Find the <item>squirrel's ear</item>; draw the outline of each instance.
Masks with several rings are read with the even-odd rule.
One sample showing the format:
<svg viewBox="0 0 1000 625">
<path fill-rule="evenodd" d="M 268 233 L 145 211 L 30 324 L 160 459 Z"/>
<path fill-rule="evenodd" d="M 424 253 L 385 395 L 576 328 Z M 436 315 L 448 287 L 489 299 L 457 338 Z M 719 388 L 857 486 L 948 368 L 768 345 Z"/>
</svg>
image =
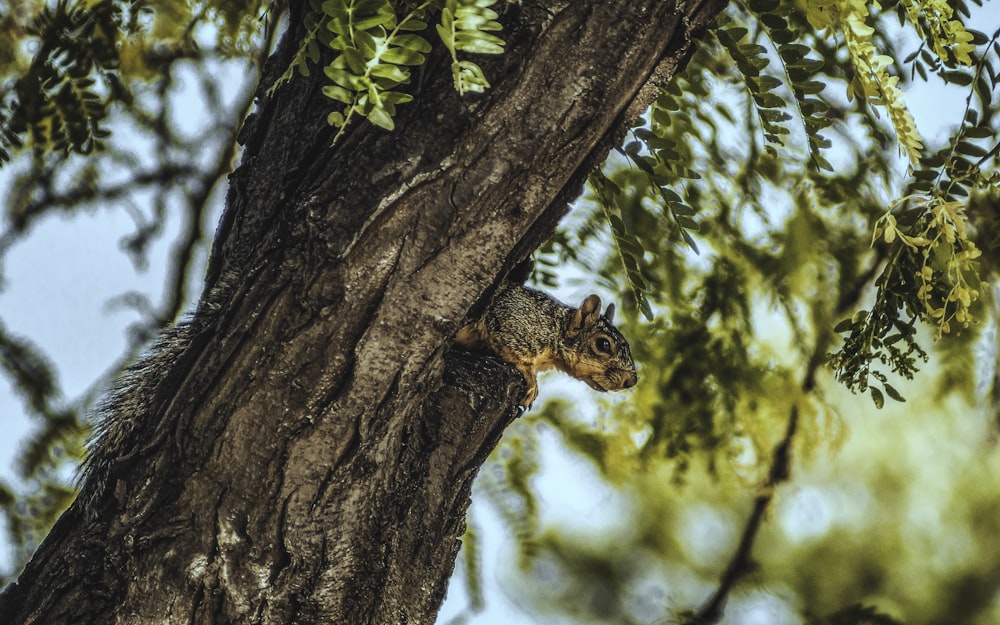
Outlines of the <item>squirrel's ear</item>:
<svg viewBox="0 0 1000 625">
<path fill-rule="evenodd" d="M 589 316 L 595 314 L 600 314 L 601 301 L 598 295 L 594 294 L 591 294 L 583 301 L 579 309 L 583 316 Z"/>
<path fill-rule="evenodd" d="M 600 299 L 595 293 L 586 298 L 578 309 L 574 311 L 571 322 L 570 332 L 574 333 L 583 329 L 587 323 L 592 323 L 594 318 L 600 315 L 600 311 L 601 303 Z"/>
<path fill-rule="evenodd" d="M 614 303 L 610 303 L 608 306 L 606 311 L 604 315 L 605 319 L 609 322 L 613 322 L 613 319 L 615 311 L 615 307 Z"/>
</svg>

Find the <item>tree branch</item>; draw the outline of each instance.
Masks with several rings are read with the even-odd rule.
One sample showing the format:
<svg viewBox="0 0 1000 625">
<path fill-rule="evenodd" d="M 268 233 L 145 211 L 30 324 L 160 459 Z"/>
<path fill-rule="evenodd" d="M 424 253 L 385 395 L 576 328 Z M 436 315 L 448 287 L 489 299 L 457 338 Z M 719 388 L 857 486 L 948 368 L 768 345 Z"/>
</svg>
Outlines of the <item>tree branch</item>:
<svg viewBox="0 0 1000 625">
<path fill-rule="evenodd" d="M 730 593 L 740 580 L 755 569 L 752 554 L 753 545 L 778 486 L 789 480 L 791 475 L 792 446 L 799 424 L 799 407 L 797 402 L 792 405 L 786 425 L 785 434 L 774 450 L 767 480 L 759 491 L 735 552 L 720 579 L 719 587 L 700 609 L 683 621 L 683 625 L 713 625 L 721 620 Z M 879 253 L 870 267 L 855 278 L 856 288 L 843 292 L 838 300 L 832 317 L 836 318 L 857 306 L 866 286 L 874 279 L 883 257 Z M 806 367 L 800 395 L 804 397 L 815 390 L 815 374 L 826 361 L 828 347 L 834 335 L 829 329 L 817 337 L 815 348 Z"/>
<path fill-rule="evenodd" d="M 764 516 L 773 498 L 777 487 L 788 480 L 791 474 L 791 447 L 798 427 L 799 417 L 798 402 L 791 407 L 784 437 L 775 449 L 767 481 L 757 495 L 753 509 L 748 519 L 737 548 L 721 578 L 719 587 L 706 603 L 693 615 L 684 621 L 684 625 L 713 625 L 721 620 L 728 597 L 735 585 L 744 577 L 756 568 L 752 558 L 752 548 L 763 521 Z M 804 396 L 813 390 L 815 369 L 822 360 L 814 358 L 808 367 L 802 388 Z"/>
</svg>

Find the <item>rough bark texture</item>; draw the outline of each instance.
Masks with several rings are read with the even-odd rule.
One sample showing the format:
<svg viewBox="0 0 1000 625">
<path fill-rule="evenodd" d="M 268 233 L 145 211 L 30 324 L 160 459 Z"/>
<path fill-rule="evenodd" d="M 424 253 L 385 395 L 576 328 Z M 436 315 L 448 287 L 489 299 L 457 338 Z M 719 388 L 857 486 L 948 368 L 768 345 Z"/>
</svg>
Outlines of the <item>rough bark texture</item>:
<svg viewBox="0 0 1000 625">
<path fill-rule="evenodd" d="M 105 490 L 94 479 L 84 484 L 81 499 L 65 513 L 16 583 L 0 597 L 2 623 L 433 623 L 457 556 L 472 479 L 516 413 L 523 384 L 515 370 L 483 355 L 446 353 L 454 332 L 504 272 L 547 237 L 586 176 L 624 131 L 624 120 L 650 102 L 650 79 L 669 79 L 690 53 L 692 38 L 722 8 L 718 0 L 510 3 L 502 15 L 509 52 L 483 65 L 495 87 L 483 97 L 461 98 L 452 90 L 446 59 L 431 58 L 415 102 L 401 107 L 393 134 L 359 123 L 331 150 L 321 72 L 292 80 L 261 104 L 243 132 L 245 155 L 232 179 L 226 214 L 219 228 L 206 291 L 210 294 L 176 359 L 150 386 L 148 411 L 137 416 L 137 437 L 115 463 Z M 294 27 L 270 63 L 268 75 L 281 73 L 301 33 Z M 291 23 L 302 17 L 293 5 Z"/>
</svg>

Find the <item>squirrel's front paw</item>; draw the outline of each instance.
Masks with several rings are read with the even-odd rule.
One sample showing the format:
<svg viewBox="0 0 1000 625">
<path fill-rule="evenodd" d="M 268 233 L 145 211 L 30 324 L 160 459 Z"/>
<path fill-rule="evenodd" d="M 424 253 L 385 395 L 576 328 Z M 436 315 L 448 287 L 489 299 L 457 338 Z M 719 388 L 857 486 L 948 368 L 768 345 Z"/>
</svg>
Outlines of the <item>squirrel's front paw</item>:
<svg viewBox="0 0 1000 625">
<path fill-rule="evenodd" d="M 528 388 L 519 403 L 524 409 L 526 411 L 530 409 L 534 401 L 538 395 L 538 387 L 535 379 L 526 377 L 526 381 L 528 384 Z"/>
</svg>

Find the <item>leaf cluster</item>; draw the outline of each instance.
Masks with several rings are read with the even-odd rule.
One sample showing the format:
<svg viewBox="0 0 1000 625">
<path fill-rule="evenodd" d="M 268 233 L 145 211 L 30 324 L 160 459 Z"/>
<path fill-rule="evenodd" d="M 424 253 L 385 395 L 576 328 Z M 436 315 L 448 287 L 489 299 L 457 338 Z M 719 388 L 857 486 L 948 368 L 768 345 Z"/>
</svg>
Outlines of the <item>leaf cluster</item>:
<svg viewBox="0 0 1000 625">
<path fill-rule="evenodd" d="M 459 4 L 454 0 L 449 0 L 441 10 L 441 23 L 435 26 L 438 34 L 452 57 L 452 73 L 456 90 L 461 94 L 468 92 L 482 92 L 490 87 L 480 67 L 472 61 L 458 59 L 458 52 L 485 54 L 499 54 L 503 52 L 504 41 L 491 33 L 501 31 L 502 27 L 496 20 L 499 15 L 489 8 L 494 2 L 487 0 L 475 0 Z"/>
<path fill-rule="evenodd" d="M 827 114 L 833 107 L 825 96 L 827 59 L 836 57 L 834 48 L 804 31 L 805 17 L 784 4 L 763 0 L 748 7 L 734 5 L 704 45 L 697 61 L 701 70 L 680 75 L 662 89 L 649 111 L 631 131 L 631 139 L 618 151 L 635 172 L 648 178 L 648 183 L 621 182 L 621 159 L 612 159 L 590 180 L 590 191 L 610 228 L 614 250 L 624 270 L 629 299 L 649 318 L 653 311 L 647 297 L 665 284 L 648 265 L 664 252 L 655 237 L 666 237 L 698 253 L 697 238 L 704 224 L 700 216 L 706 201 L 739 202 L 758 207 L 759 178 L 778 174 L 779 148 L 786 148 L 785 158 L 796 155 L 797 141 L 785 146 L 794 128 L 788 123 L 796 119 L 811 163 L 818 171 L 832 168 L 823 151 L 832 144 L 824 134 L 835 118 Z M 575 258 L 573 251 L 595 235 L 594 231 L 581 229 L 579 242 L 555 241 L 546 251 L 556 252 L 563 260 Z M 761 143 L 751 140 L 748 154 L 728 146 L 727 126 L 738 126 L 742 121 L 746 137 L 760 136 Z M 720 83 L 743 85 L 743 93 L 728 92 L 720 97 Z M 740 111 L 743 106 L 756 113 L 752 118 Z M 717 173 L 719 177 L 702 180 L 706 172 Z M 640 188 L 642 193 L 631 193 L 627 187 Z"/>
<path fill-rule="evenodd" d="M 920 315 L 905 294 L 913 292 L 916 287 L 913 280 L 907 281 L 919 264 L 918 260 L 904 250 L 900 250 L 900 256 L 894 260 L 897 272 L 883 273 L 876 282 L 875 306 L 870 310 L 859 310 L 851 318 L 841 321 L 833 330 L 839 333 L 848 333 L 840 350 L 830 356 L 829 364 L 837 373 L 837 379 L 856 392 L 868 392 L 877 407 L 883 407 L 885 395 L 897 401 L 904 401 L 903 397 L 889 382 L 886 374 L 872 364 L 877 361 L 904 378 L 912 379 L 917 370 L 917 360 L 927 362 L 927 352 L 919 345 L 915 324 Z M 870 378 L 874 378 L 881 386 L 871 385 Z"/>
<path fill-rule="evenodd" d="M 969 84 L 978 85 L 969 91 L 962 120 L 950 143 L 933 154 L 922 157 L 905 194 L 875 223 L 874 239 L 885 246 L 885 265 L 876 281 L 875 306 L 869 311 L 861 311 L 839 324 L 835 330 L 849 334 L 840 350 L 832 354 L 830 362 L 840 379 L 852 390 L 869 391 L 876 405 L 882 406 L 883 394 L 869 385 L 869 376 L 875 378 L 890 397 L 900 399 L 897 392 L 887 384 L 885 374 L 869 365 L 876 360 L 904 377 L 911 378 L 916 370 L 914 357 L 926 360 L 926 352 L 917 344 L 916 320 L 935 326 L 935 340 L 954 330 L 968 329 L 979 315 L 976 310 L 983 288 L 977 263 L 981 253 L 967 215 L 970 199 L 983 194 L 995 196 L 1000 192 L 1000 173 L 995 168 L 999 145 L 993 125 L 982 123 L 980 110 L 992 120 L 992 93 L 997 87 L 999 73 L 993 64 L 1000 63 L 999 30 L 984 46 L 989 53 L 977 58 Z M 984 173 L 992 158 L 992 173 Z M 979 42 L 981 34 L 972 33 Z"/>
<path fill-rule="evenodd" d="M 490 8 L 497 0 L 428 0 L 420 3 L 383 0 L 310 0 L 310 11 L 305 17 L 306 33 L 292 62 L 281 77 L 269 89 L 270 93 L 292 76 L 293 70 L 309 76 L 309 65 L 321 61 L 321 46 L 331 51 L 334 59 L 323 67 L 330 84 L 323 88 L 323 94 L 344 107 L 328 114 L 327 122 L 338 130 L 335 140 L 339 139 L 355 114 L 365 117 L 371 123 L 387 130 L 393 130 L 396 105 L 412 101 L 413 95 L 396 89 L 410 83 L 411 68 L 424 65 L 432 46 L 426 37 L 430 21 L 436 18 L 435 31 L 452 58 L 451 70 L 456 90 L 461 94 L 484 91 L 490 86 L 481 68 L 475 62 L 459 57 L 459 53 L 498 54 L 503 52 L 504 41 L 492 33 L 502 30 L 497 13 Z"/>
<path fill-rule="evenodd" d="M 638 239 L 623 220 L 623 211 L 628 210 L 628 205 L 638 201 L 637 197 L 626 192 L 616 182 L 599 172 L 594 172 L 588 182 L 604 211 L 605 218 L 610 226 L 615 248 L 623 268 L 635 302 L 642 314 L 649 320 L 653 320 L 653 314 L 645 294 L 650 289 L 648 280 L 644 275 L 640 263 L 644 256 L 644 251 Z"/>
<path fill-rule="evenodd" d="M 0 25 L 8 37 L 6 49 L 0 55 L 0 81 L 10 86 L 0 97 L 0 165 L 8 161 L 22 148 L 29 145 L 37 154 L 88 155 L 105 147 L 112 105 L 131 106 L 142 83 L 157 80 L 176 58 L 196 58 L 207 54 L 205 41 L 196 40 L 194 32 L 202 25 L 210 26 L 216 34 L 214 51 L 224 57 L 244 56 L 257 53 L 263 29 L 258 19 L 265 0 L 245 0 L 234 2 L 171 0 L 140 6 L 124 0 L 59 0 L 54 3 L 28 0 L 16 3 L 17 9 L 0 15 Z"/>
<path fill-rule="evenodd" d="M 30 341 L 12 334 L 0 323 L 0 367 L 24 399 L 29 416 L 42 425 L 22 447 L 17 463 L 19 477 L 36 485 L 28 494 L 19 495 L 8 483 L 0 480 L 0 511 L 6 519 L 7 530 L 19 558 L 24 559 L 30 554 L 75 495 L 75 489 L 64 485 L 57 473 L 66 466 L 73 466 L 83 458 L 81 440 L 86 430 L 78 407 L 60 405 L 58 384 L 54 370 Z M 0 585 L 6 582 L 0 571 Z"/>
<path fill-rule="evenodd" d="M 852 267 L 844 276 L 839 305 L 860 298 L 863 285 L 848 285 L 851 274 L 873 277 L 874 303 L 834 327 L 847 335 L 843 347 L 829 357 L 837 376 L 851 389 L 870 393 L 877 404 L 901 396 L 886 378 L 887 371 L 911 378 L 926 355 L 914 323 L 924 320 L 937 328 L 936 337 L 972 322 L 981 289 L 977 272 L 978 249 L 966 224 L 965 207 L 970 193 L 995 192 L 997 172 L 983 173 L 998 151 L 993 125 L 993 93 L 999 73 L 994 67 L 1000 45 L 977 31 L 968 30 L 948 12 L 946 26 L 929 26 L 927 9 L 892 5 L 881 13 L 861 2 L 831 0 L 801 8 L 774 0 L 759 0 L 731 7 L 694 63 L 701 69 L 677 77 L 662 92 L 618 154 L 590 179 L 588 197 L 611 232 L 607 248 L 618 261 L 627 299 L 648 319 L 656 312 L 655 293 L 671 286 L 661 267 L 667 258 L 661 239 L 681 242 L 696 253 L 707 241 L 712 255 L 721 253 L 714 243 L 720 225 L 707 216 L 706 202 L 744 205 L 766 223 L 781 219 L 762 197 L 771 198 L 795 171 L 788 161 L 805 151 L 813 172 L 804 175 L 818 192 L 809 196 L 818 209 L 858 210 L 876 236 L 890 237 L 865 261 L 850 251 L 836 261 Z M 929 156 L 905 106 L 883 35 L 872 26 L 899 11 L 926 38 L 940 68 L 956 84 L 970 86 L 966 117 L 949 146 Z M 900 191 L 891 159 L 856 151 L 837 165 L 846 175 L 838 175 L 828 154 L 834 132 L 853 143 L 865 132 L 878 147 L 886 141 L 878 109 L 887 111 L 898 141 L 915 170 L 907 191 Z M 770 259 L 745 241 L 733 241 L 758 268 L 762 280 L 774 285 L 776 301 L 785 302 L 794 291 L 773 275 L 785 260 Z M 559 257 L 542 265 L 578 258 L 574 250 L 601 236 L 586 219 L 576 241 L 562 233 L 542 253 Z M 886 190 L 872 189 L 877 196 L 899 197 L 890 203 L 891 229 L 884 209 L 837 180 L 858 179 L 863 171 L 869 180 L 883 179 Z M 729 148 L 724 126 L 742 121 L 751 142 L 746 150 Z M 743 85 L 743 94 L 719 93 L 719 83 Z M 839 84 L 848 102 L 836 100 L 832 91 Z M 745 224 L 731 224 L 737 233 Z M 754 116 L 739 113 L 742 106 Z M 851 60 L 845 72 L 843 58 Z"/>
<path fill-rule="evenodd" d="M 840 381 L 882 407 L 887 398 L 903 402 L 902 386 L 890 376 L 911 377 L 928 357 L 923 321 L 938 329 L 963 325 L 982 313 L 975 241 L 977 229 L 966 217 L 967 201 L 991 189 L 994 134 L 992 93 L 996 55 L 991 41 L 971 66 L 970 108 L 975 110 L 937 157 L 923 154 L 915 173 L 904 180 L 890 150 L 894 140 L 877 114 L 883 105 L 871 98 L 844 99 L 856 79 L 843 38 L 815 32 L 804 11 L 785 2 L 731 6 L 714 39 L 708 40 L 632 130 L 624 145 L 593 175 L 571 218 L 535 258 L 540 274 L 553 282 L 559 266 L 574 262 L 601 276 L 601 286 L 622 298 L 624 333 L 629 337 L 643 380 L 626 401 L 603 403 L 596 419 L 586 419 L 564 403 L 550 403 L 537 418 L 554 427 L 567 448 L 588 461 L 610 484 L 632 483 L 637 475 L 666 474 L 682 485 L 702 462 L 712 476 L 729 471 L 756 485 L 766 477 L 766 463 L 792 411 L 801 415 L 796 454 L 838 440 L 839 417 L 814 387 L 821 384 L 805 373 L 829 364 Z M 830 622 L 883 618 L 875 609 L 861 608 L 829 616 Z M 564 553 L 547 538 L 533 541 L 536 562 Z M 885 197 L 909 198 L 889 203 L 894 239 L 890 240 Z M 865 40 L 873 47 L 889 44 L 875 31 Z M 977 47 L 987 41 L 972 31 Z M 640 313 L 653 322 L 634 323 Z"/>
<path fill-rule="evenodd" d="M 0 163 L 11 159 L 11 151 L 23 147 L 22 137 L 28 132 L 32 144 L 37 151 L 90 153 L 101 147 L 108 133 L 101 125 L 106 121 L 110 102 L 124 95 L 114 71 L 117 67 L 117 54 L 114 46 L 117 17 L 111 2 L 98 2 L 89 10 L 67 0 L 61 0 L 53 7 L 45 6 L 24 29 L 27 35 L 39 39 L 39 49 L 27 70 L 15 82 L 13 88 L 0 106 Z M 102 78 L 103 89 L 97 88 L 95 77 Z"/>
<path fill-rule="evenodd" d="M 323 95 L 346 105 L 345 113 L 332 112 L 327 119 L 331 125 L 343 130 L 352 115 L 358 113 L 377 126 L 390 130 L 394 128 L 395 105 L 411 101 L 413 96 L 392 89 L 410 81 L 409 66 L 422 64 L 431 44 L 411 31 L 423 31 L 427 25 L 422 19 L 425 7 L 419 7 L 398 21 L 390 2 L 378 0 L 357 1 L 328 0 L 321 5 L 327 20 L 327 28 L 334 34 L 328 46 L 340 53 L 323 70 L 333 84 L 323 87 Z"/>
<path fill-rule="evenodd" d="M 638 362 L 644 363 L 643 381 L 630 402 L 615 407 L 594 433 L 593 426 L 552 417 L 569 446 L 594 462 L 610 480 L 670 459 L 680 480 L 693 459 L 707 454 L 711 461 L 742 453 L 737 448 L 767 449 L 769 437 L 788 411 L 776 397 L 794 401 L 799 395 L 793 358 L 820 358 L 831 343 L 833 324 L 858 300 L 860 288 L 870 271 L 864 250 L 871 238 L 869 227 L 883 211 L 871 189 L 872 177 L 889 166 L 860 144 L 854 146 L 852 165 L 835 174 L 821 173 L 807 162 L 775 158 L 748 141 L 730 141 L 756 119 L 737 114 L 753 97 L 734 80 L 732 95 L 719 88 L 716 59 L 729 56 L 722 46 L 700 50 L 686 70 L 663 93 L 630 140 L 594 175 L 566 230 L 552 240 L 535 261 L 545 267 L 574 261 L 601 275 L 603 287 L 622 296 L 628 335 Z M 762 347 L 754 336 L 777 333 L 794 336 L 790 347 Z M 631 324 L 628 314 L 644 313 L 643 299 L 656 318 L 649 324 Z M 595 250 L 606 253 L 595 261 Z"/>
<path fill-rule="evenodd" d="M 598 210 L 611 231 L 614 252 L 624 271 L 630 303 L 634 304 L 647 320 L 652 320 L 653 314 L 647 295 L 662 288 L 664 284 L 648 266 L 662 236 L 673 242 L 681 242 L 694 252 L 699 251 L 694 236 L 701 228 L 697 220 L 698 190 L 688 185 L 702 177 L 691 165 L 695 159 L 686 136 L 696 131 L 697 121 L 685 111 L 690 98 L 709 97 L 707 85 L 699 81 L 688 82 L 679 78 L 661 90 L 646 116 L 637 121 L 629 133 L 635 138 L 616 150 L 624 162 L 612 158 L 589 177 L 584 202 Z M 578 258 L 575 252 L 599 234 L 592 221 L 587 221 L 578 231 L 579 240 L 575 242 L 554 240 L 542 251 L 541 264 L 546 264 L 545 253 L 555 251 L 556 244 L 562 252 L 562 261 Z M 707 123 L 712 114 L 705 111 L 694 114 Z"/>
<path fill-rule="evenodd" d="M 794 23 L 795 13 L 793 8 L 776 0 L 753 0 L 748 7 L 758 27 L 757 33 L 752 38 L 746 24 L 748 15 L 722 16 L 714 33 L 735 63 L 754 103 L 766 143 L 765 148 L 771 156 L 777 156 L 776 146 L 783 145 L 782 137 L 791 132 L 785 123 L 798 118 L 806 135 L 810 157 L 817 168 L 832 171 L 832 166 L 820 152 L 832 143 L 820 133 L 834 121 L 826 115 L 831 108 L 829 103 L 821 97 L 825 84 L 820 75 L 825 63 L 803 40 Z M 789 107 L 779 90 L 783 87 L 791 92 L 795 116 L 786 112 Z M 766 37 L 777 52 L 776 56 L 768 55 L 768 49 L 758 41 Z M 766 73 L 774 58 L 782 70 L 780 73 Z"/>
<path fill-rule="evenodd" d="M 692 235 L 699 231 L 700 227 L 694 217 L 697 210 L 676 191 L 683 191 L 686 181 L 697 181 L 702 176 L 688 166 L 692 159 L 690 148 L 678 139 L 691 121 L 676 114 L 682 108 L 683 100 L 679 85 L 672 83 L 663 89 L 650 107 L 648 123 L 632 129 L 632 133 L 637 140 L 626 144 L 621 151 L 640 170 L 647 175 L 651 184 L 650 191 L 658 196 L 664 212 L 676 228 L 675 232 L 691 250 L 697 252 L 698 248 Z"/>
<path fill-rule="evenodd" d="M 938 71 L 942 66 L 953 67 L 959 64 L 971 65 L 971 54 L 982 41 L 976 42 L 974 33 L 966 30 L 962 22 L 954 18 L 956 11 L 968 19 L 971 15 L 965 2 L 945 2 L 941 0 L 926 0 L 919 2 L 912 0 L 903 0 L 886 4 L 887 9 L 895 6 L 901 24 L 906 18 L 910 21 L 921 41 L 920 51 L 929 48 L 933 51 L 940 63 L 924 58 Z"/>
</svg>

